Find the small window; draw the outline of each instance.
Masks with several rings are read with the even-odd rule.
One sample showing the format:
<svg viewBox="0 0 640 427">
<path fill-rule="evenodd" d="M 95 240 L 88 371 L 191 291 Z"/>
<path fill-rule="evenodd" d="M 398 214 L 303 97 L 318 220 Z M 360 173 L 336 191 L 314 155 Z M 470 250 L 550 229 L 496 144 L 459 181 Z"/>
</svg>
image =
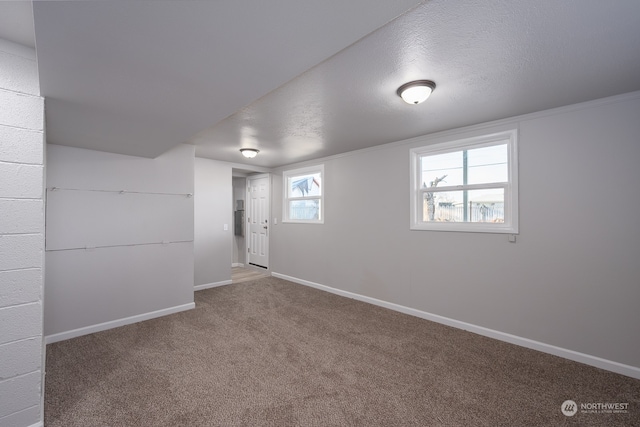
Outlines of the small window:
<svg viewBox="0 0 640 427">
<path fill-rule="evenodd" d="M 513 130 L 505 132 L 412 149 L 411 154 L 411 230 L 425 230 L 508 233 L 518 233 L 517 212 L 517 132 Z"/>
<path fill-rule="evenodd" d="M 323 201 L 324 191 L 324 169 L 323 165 L 304 168 L 283 172 L 283 180 L 284 186 L 283 193 L 284 197 L 283 218 L 283 222 L 308 223 L 324 223 L 324 205 Z"/>
</svg>

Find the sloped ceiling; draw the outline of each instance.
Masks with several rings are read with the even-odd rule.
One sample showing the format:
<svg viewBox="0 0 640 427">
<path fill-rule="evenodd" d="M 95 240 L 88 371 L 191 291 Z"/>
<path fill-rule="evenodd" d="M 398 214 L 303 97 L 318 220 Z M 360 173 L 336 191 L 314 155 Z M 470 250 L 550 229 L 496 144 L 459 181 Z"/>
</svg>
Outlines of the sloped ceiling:
<svg viewBox="0 0 640 427">
<path fill-rule="evenodd" d="M 34 2 L 35 35 L 42 94 L 46 97 L 47 142 L 152 158 L 181 142 L 195 143 L 198 156 L 251 165 L 273 167 L 391 142 L 423 134 L 633 91 L 640 90 L 640 1 L 552 0 L 492 0 L 370 1 L 232 0 L 226 1 Z M 412 79 L 434 79 L 437 87 L 429 101 L 410 107 L 394 94 L 398 86 Z M 246 146 L 261 150 L 257 158 L 245 161 L 238 150 Z"/>
<path fill-rule="evenodd" d="M 416 4 L 415 0 L 372 2 L 367 0 L 323 1 L 280 0 L 276 1 L 248 0 L 228 1 L 146 1 L 34 2 L 34 17 L 41 90 L 46 99 L 48 142 L 149 157 L 154 157 L 222 120 L 383 25 Z"/>
</svg>

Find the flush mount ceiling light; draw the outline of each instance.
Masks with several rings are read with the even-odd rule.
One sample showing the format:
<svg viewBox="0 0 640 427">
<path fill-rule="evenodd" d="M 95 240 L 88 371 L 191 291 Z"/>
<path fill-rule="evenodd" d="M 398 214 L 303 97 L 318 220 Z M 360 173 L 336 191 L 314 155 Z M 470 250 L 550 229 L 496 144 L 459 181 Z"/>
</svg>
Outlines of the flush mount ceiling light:
<svg viewBox="0 0 640 427">
<path fill-rule="evenodd" d="M 430 80 L 418 80 L 410 82 L 404 84 L 398 88 L 397 93 L 404 101 L 410 104 L 418 104 L 424 102 L 429 97 L 436 86 L 434 82 Z"/>
<path fill-rule="evenodd" d="M 244 157 L 249 158 L 254 158 L 258 154 L 259 150 L 250 148 L 241 148 L 240 151 Z"/>
</svg>

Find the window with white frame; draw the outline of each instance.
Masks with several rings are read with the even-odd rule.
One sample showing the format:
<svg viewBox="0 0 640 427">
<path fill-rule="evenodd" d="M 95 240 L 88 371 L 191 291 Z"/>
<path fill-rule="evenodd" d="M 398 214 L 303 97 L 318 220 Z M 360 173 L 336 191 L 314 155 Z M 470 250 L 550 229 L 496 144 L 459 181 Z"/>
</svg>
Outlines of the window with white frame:
<svg viewBox="0 0 640 427">
<path fill-rule="evenodd" d="M 283 172 L 283 198 L 284 202 L 283 211 L 283 222 L 304 223 L 324 223 L 324 184 L 323 180 L 324 176 L 324 165 L 317 165 Z"/>
<path fill-rule="evenodd" d="M 417 230 L 462 231 L 467 232 L 518 233 L 517 154 L 517 130 L 508 131 L 411 149 L 411 229 Z"/>
</svg>

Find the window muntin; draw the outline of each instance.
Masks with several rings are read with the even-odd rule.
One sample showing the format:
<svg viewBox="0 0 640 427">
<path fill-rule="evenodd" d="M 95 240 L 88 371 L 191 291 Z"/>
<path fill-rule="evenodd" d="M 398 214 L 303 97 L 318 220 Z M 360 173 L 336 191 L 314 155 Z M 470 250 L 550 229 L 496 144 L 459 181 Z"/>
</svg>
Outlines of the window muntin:
<svg viewBox="0 0 640 427">
<path fill-rule="evenodd" d="M 504 189 L 467 190 L 466 195 L 466 204 L 464 191 L 423 192 L 423 202 L 422 221 L 427 222 L 478 222 L 505 223 L 504 210 Z"/>
<path fill-rule="evenodd" d="M 412 169 L 411 228 L 418 230 L 467 231 L 509 233 L 517 233 L 517 161 L 516 130 L 418 148 L 411 150 Z"/>
<path fill-rule="evenodd" d="M 323 199 L 324 185 L 323 180 L 324 170 L 323 165 L 287 171 L 283 172 L 284 195 L 283 218 L 283 222 L 319 223 L 323 223 L 324 219 L 323 208 L 324 208 Z"/>
<path fill-rule="evenodd" d="M 295 197 L 314 196 L 319 196 L 321 193 L 321 172 L 311 173 L 287 177 L 287 190 L 289 198 Z"/>
</svg>

